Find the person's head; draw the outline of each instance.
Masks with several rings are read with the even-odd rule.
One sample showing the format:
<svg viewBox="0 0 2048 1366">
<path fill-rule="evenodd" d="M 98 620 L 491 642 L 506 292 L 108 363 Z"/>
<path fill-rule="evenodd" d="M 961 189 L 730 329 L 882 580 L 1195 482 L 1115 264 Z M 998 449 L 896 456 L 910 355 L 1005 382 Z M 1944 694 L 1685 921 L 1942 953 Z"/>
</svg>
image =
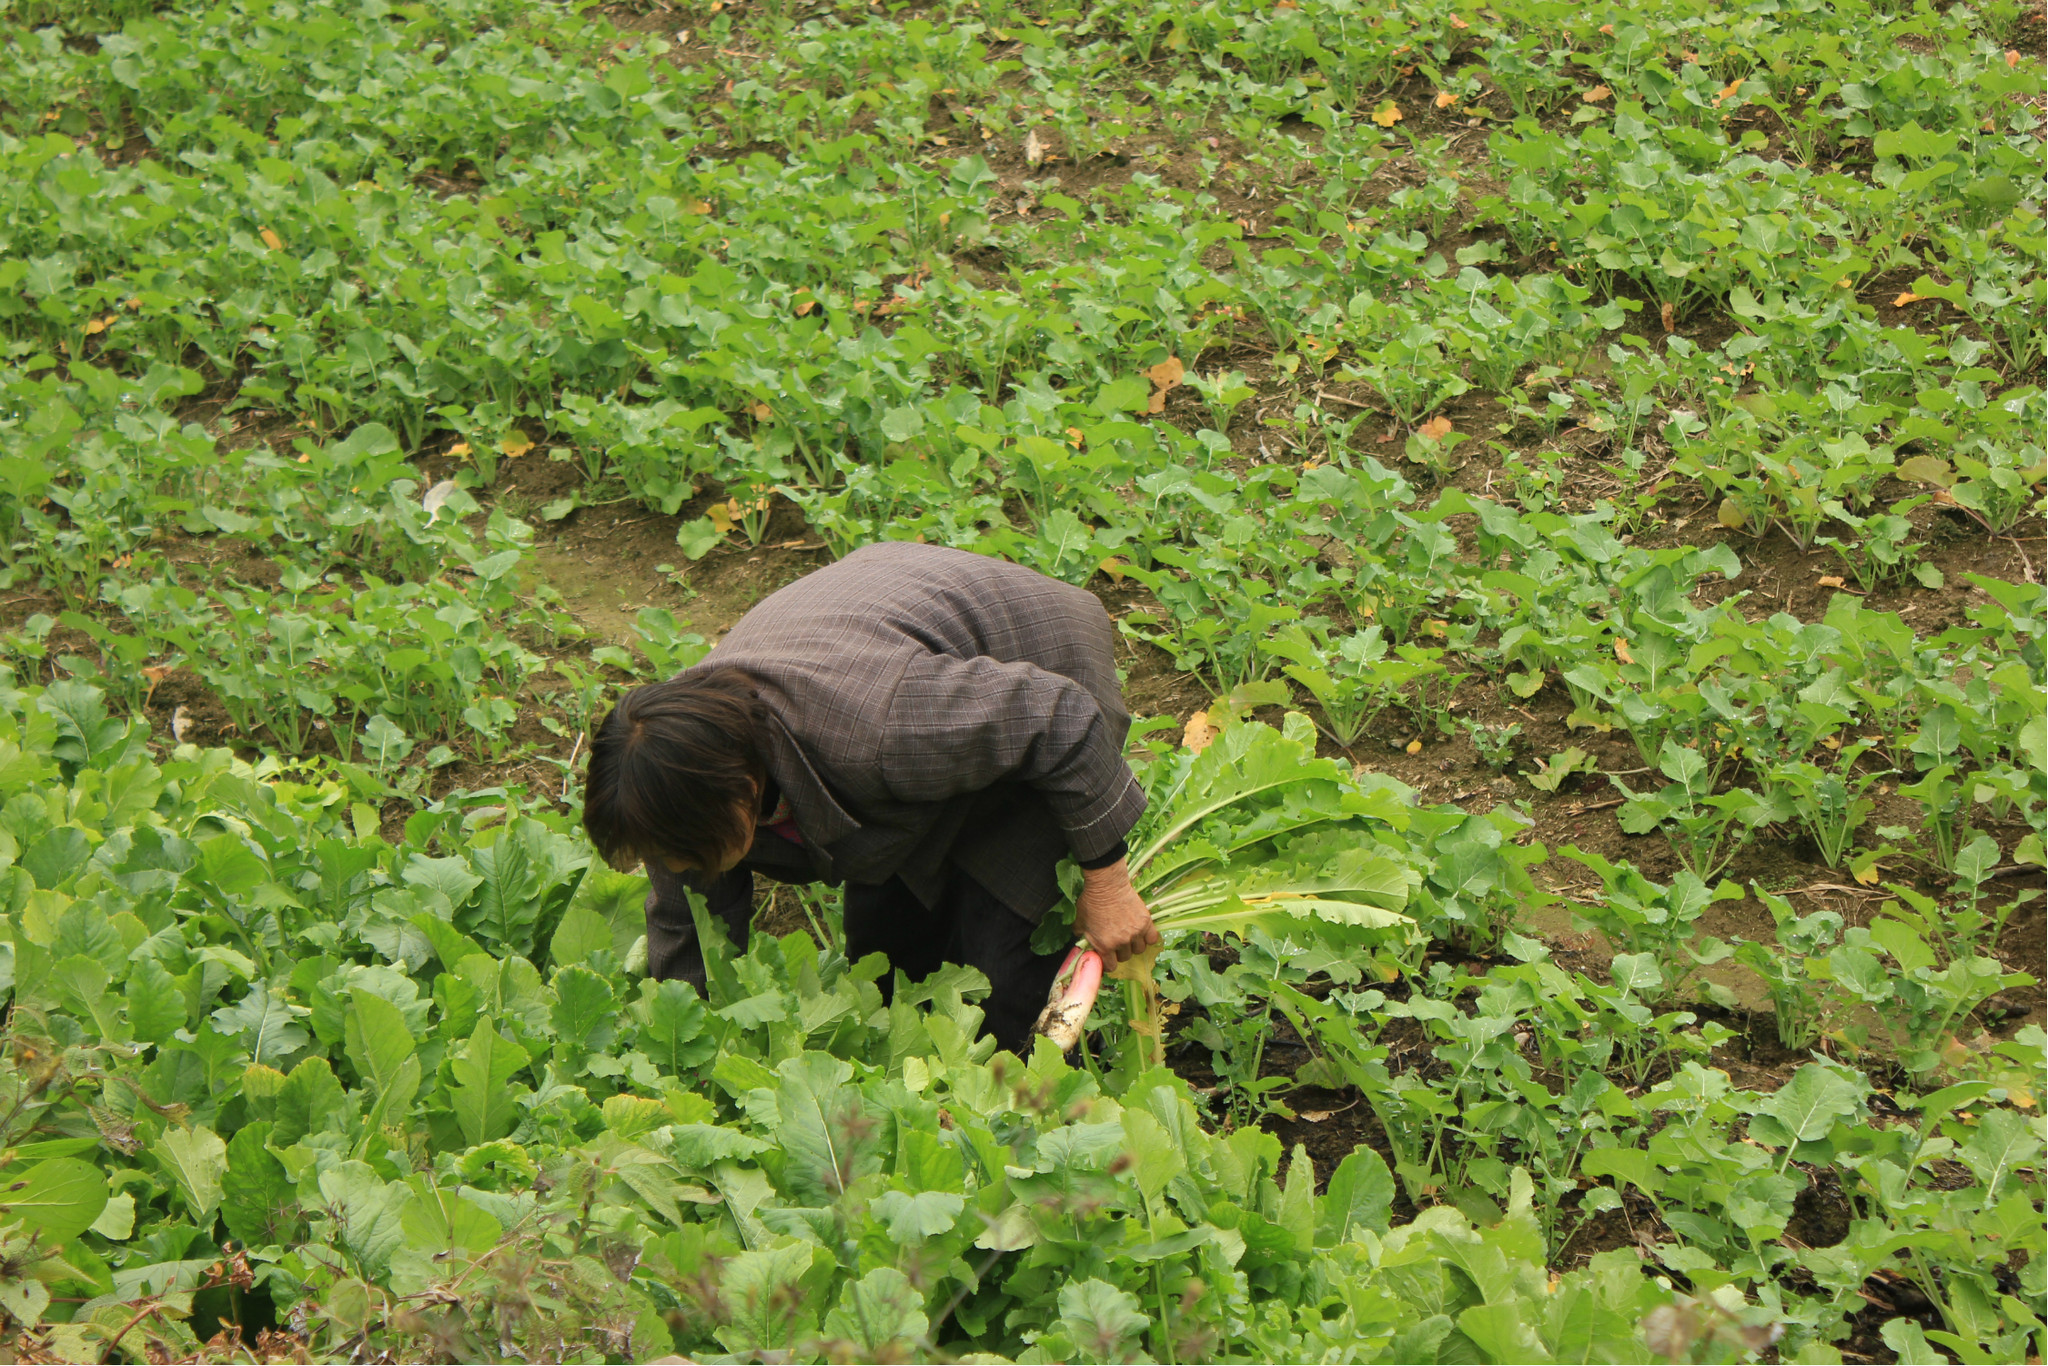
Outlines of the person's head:
<svg viewBox="0 0 2048 1366">
<path fill-rule="evenodd" d="M 597 851 L 612 866 L 625 869 L 640 861 L 660 862 L 674 870 L 723 871 L 742 857 L 753 835 L 757 804 L 766 781 L 762 733 L 767 715 L 750 678 L 735 669 L 714 669 L 701 675 L 645 685 L 629 691 L 602 722 L 591 741 L 583 823 Z"/>
</svg>

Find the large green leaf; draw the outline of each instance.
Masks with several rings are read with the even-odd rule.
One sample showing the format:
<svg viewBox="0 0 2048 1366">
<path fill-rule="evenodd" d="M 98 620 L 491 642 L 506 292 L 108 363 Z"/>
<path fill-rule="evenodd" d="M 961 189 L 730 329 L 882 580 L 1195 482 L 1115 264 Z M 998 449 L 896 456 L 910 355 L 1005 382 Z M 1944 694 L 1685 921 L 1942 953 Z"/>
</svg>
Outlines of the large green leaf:
<svg viewBox="0 0 2048 1366">
<path fill-rule="evenodd" d="M 745 1252 L 726 1261 L 719 1284 L 720 1299 L 731 1319 L 715 1333 L 720 1343 L 733 1353 L 762 1359 L 771 1353 L 786 1353 L 817 1331 L 818 1310 L 803 1290 L 805 1280 L 813 1265 L 813 1245 L 796 1241 L 779 1247 Z"/>
<path fill-rule="evenodd" d="M 288 1003 L 280 991 L 258 982 L 236 1005 L 215 1010 L 210 1017 L 222 1034 L 238 1038 L 255 1061 L 268 1064 L 304 1048 L 310 1041 L 310 1034 L 296 1022 L 311 1012 L 307 1008 Z"/>
<path fill-rule="evenodd" d="M 454 1252 L 473 1258 L 491 1249 L 504 1233 L 500 1223 L 478 1205 L 461 1197 L 456 1191 L 436 1186 L 424 1176 L 414 1176 L 409 1182 L 410 1194 L 399 1207 L 399 1220 L 408 1247 L 415 1252 L 436 1255 Z"/>
<path fill-rule="evenodd" d="M 1153 895 L 1150 902 L 1155 920 L 1163 930 L 1237 930 L 1272 914 L 1316 918 L 1352 925 L 1391 927 L 1408 921 L 1396 912 L 1419 879 L 1413 869 L 1364 842 L 1335 835 L 1298 840 L 1276 860 L 1183 882 Z"/>
<path fill-rule="evenodd" d="M 772 1148 L 773 1143 L 746 1134 L 737 1129 L 705 1123 L 672 1126 L 670 1150 L 674 1160 L 686 1170 L 708 1172 L 722 1161 L 750 1159 Z"/>
<path fill-rule="evenodd" d="M 1326 1246 L 1350 1240 L 1358 1228 L 1380 1234 L 1386 1232 L 1394 1193 L 1394 1181 L 1384 1160 L 1373 1149 L 1361 1146 L 1339 1163 L 1318 1203 L 1317 1243 Z"/>
<path fill-rule="evenodd" d="M 658 1066 L 671 1073 L 681 1075 L 701 1065 L 717 1053 L 717 1041 L 707 1033 L 707 1011 L 691 984 L 673 980 L 657 982 L 645 981 L 638 1007 L 642 1019 L 641 1048 Z"/>
<path fill-rule="evenodd" d="M 596 953 L 612 951 L 614 942 L 611 923 L 595 912 L 580 904 L 572 904 L 563 916 L 548 947 L 548 961 L 556 967 L 582 964 Z"/>
<path fill-rule="evenodd" d="M 492 842 L 472 849 L 470 858 L 479 880 L 472 895 L 456 916 L 457 928 L 480 937 L 507 953 L 530 955 L 536 942 L 547 942 L 575 892 L 590 858 L 587 848 L 556 833 L 529 817 L 509 822 Z"/>
<path fill-rule="evenodd" d="M 616 1002 L 610 984 L 599 974 L 582 965 L 559 968 L 552 983 L 557 999 L 551 1010 L 551 1021 L 561 1042 L 575 1049 L 596 1050 L 605 1048 L 612 1039 Z"/>
<path fill-rule="evenodd" d="M 1987 1209 L 1995 1203 L 1999 1187 L 2018 1169 L 2037 1164 L 2044 1145 L 2026 1120 L 2011 1109 L 1987 1109 L 1957 1154 L 1978 1178 L 1983 1187 L 1982 1203 Z"/>
<path fill-rule="evenodd" d="M 1837 1122 L 1852 1118 L 1859 1112 L 1864 1091 L 1835 1069 L 1818 1063 L 1802 1066 L 1790 1080 L 1761 1104 L 1751 1122 L 1752 1135 L 1776 1147 L 1825 1138 Z"/>
<path fill-rule="evenodd" d="M 406 1235 L 399 1211 L 411 1193 L 403 1183 L 386 1181 L 369 1165 L 360 1161 L 347 1161 L 322 1171 L 316 1183 L 331 1227 L 331 1234 L 367 1269 L 375 1273 L 386 1267 L 393 1252 L 403 1245 Z"/>
<path fill-rule="evenodd" d="M 1129 858 L 1129 866 L 1137 876 L 1173 842 L 1216 814 L 1296 784 L 1347 778 L 1349 773 L 1336 761 L 1315 759 L 1311 731 L 1307 742 L 1259 724 L 1242 724 L 1226 728 L 1205 750 L 1183 763 L 1167 782 L 1148 793 L 1153 806 L 1143 827 L 1142 842 Z"/>
<path fill-rule="evenodd" d="M 268 1149 L 267 1140 L 274 1128 L 270 1122 L 260 1121 L 241 1127 L 227 1145 L 228 1177 L 225 1181 L 220 1213 L 231 1235 L 249 1248 L 291 1244 L 303 1236 L 296 1186 L 288 1178 L 282 1163 Z"/>
<path fill-rule="evenodd" d="M 472 900 L 457 913 L 457 926 L 506 952 L 522 953 L 530 946 L 532 929 L 539 916 L 543 869 L 537 865 L 531 840 L 525 835 L 524 822 L 506 827 L 493 844 L 472 850 L 471 859 L 478 881 Z"/>
<path fill-rule="evenodd" d="M 1172 1134 L 1152 1113 L 1138 1109 L 1126 1109 L 1122 1117 L 1133 1174 L 1141 1193 L 1147 1201 L 1155 1200 L 1173 1179 L 1186 1170 L 1186 1157 L 1174 1143 Z"/>
<path fill-rule="evenodd" d="M 414 1056 L 417 1047 L 401 1009 L 382 997 L 360 987 L 350 991 L 345 1019 L 345 1051 L 358 1072 L 380 1097 L 389 1093 L 406 1061 Z"/>
<path fill-rule="evenodd" d="M 274 1101 L 276 1128 L 271 1140 L 280 1148 L 288 1147 L 308 1135 L 342 1127 L 350 1110 L 350 1100 L 325 1057 L 313 1056 L 302 1061 L 293 1069 Z"/>
<path fill-rule="evenodd" d="M 782 1184 L 786 1192 L 804 1205 L 829 1205 L 857 1179 L 881 1168 L 881 1126 L 858 1089 L 847 1085 L 852 1069 L 845 1061 L 818 1052 L 806 1052 L 779 1065 L 776 1095 L 780 1124 L 776 1135 L 784 1152 Z"/>
<path fill-rule="evenodd" d="M 592 949 L 605 946 L 596 936 L 595 925 L 602 922 L 617 963 L 623 963 L 636 940 L 645 932 L 645 901 L 650 883 L 644 874 L 617 872 L 600 863 L 592 863 L 579 885 L 557 933 L 557 938 L 570 931 L 573 918 L 579 925 L 566 944 L 558 942 L 552 949 L 553 961 L 559 965 L 582 961 Z M 565 947 L 576 956 L 564 956 Z"/>
<path fill-rule="evenodd" d="M 1084 1359 L 1096 1361 L 1120 1361 L 1128 1358 L 1128 1342 L 1150 1325 L 1150 1317 L 1140 1310 L 1137 1297 L 1098 1278 L 1061 1285 L 1056 1297 L 1061 1326 Z"/>
<path fill-rule="evenodd" d="M 92 840 L 85 830 L 69 825 L 54 828 L 39 836 L 21 856 L 20 865 L 39 888 L 53 889 L 62 885 L 87 862 L 92 853 Z"/>
<path fill-rule="evenodd" d="M 227 1144 L 208 1127 L 168 1129 L 151 1149 L 180 1194 L 190 1217 L 203 1228 L 209 1223 L 222 1198 L 224 1177 L 227 1171 Z"/>
<path fill-rule="evenodd" d="M 871 1206 L 873 1212 L 886 1226 L 893 1241 L 907 1247 L 948 1232 L 953 1228 L 966 1203 L 965 1196 L 949 1192 L 929 1191 L 914 1193 L 891 1190 L 878 1195 Z"/>
<path fill-rule="evenodd" d="M 21 1219 L 30 1229 L 39 1231 L 50 1245 L 66 1241 L 92 1225 L 108 1202 L 109 1188 L 105 1175 L 92 1164 L 76 1158 L 60 1157 L 40 1161 L 21 1174 L 0 1182 L 0 1219 Z"/>
<path fill-rule="evenodd" d="M 516 1121 L 518 1097 L 527 1093 L 524 1087 L 513 1088 L 511 1079 L 528 1064 L 528 1056 L 513 1039 L 499 1033 L 490 1019 L 481 1020 L 460 1054 L 448 1063 L 454 1080 L 449 1093 L 458 1124 L 469 1145 L 481 1144 L 509 1133 Z"/>
<path fill-rule="evenodd" d="M 126 987 L 126 1011 L 129 1030 L 138 1042 L 163 1043 L 187 1023 L 186 998 L 172 976 L 156 958 L 146 957 L 138 960 L 131 969 Z"/>
<path fill-rule="evenodd" d="M 824 1335 L 845 1345 L 831 1353 L 837 1359 L 877 1362 L 915 1360 L 924 1354 L 923 1341 L 929 1327 L 922 1297 L 902 1272 L 892 1267 L 880 1267 L 845 1285 L 833 1310 L 825 1318 Z"/>
</svg>

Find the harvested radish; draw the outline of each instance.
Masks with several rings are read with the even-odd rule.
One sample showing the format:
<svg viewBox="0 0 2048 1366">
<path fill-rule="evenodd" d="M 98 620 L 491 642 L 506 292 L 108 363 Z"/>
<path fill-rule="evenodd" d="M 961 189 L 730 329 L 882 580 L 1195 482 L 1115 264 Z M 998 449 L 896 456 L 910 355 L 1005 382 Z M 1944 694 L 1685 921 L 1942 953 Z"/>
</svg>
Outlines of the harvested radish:
<svg viewBox="0 0 2048 1366">
<path fill-rule="evenodd" d="M 1071 951 L 1054 980 L 1046 1006 L 1034 1026 L 1034 1031 L 1049 1038 L 1064 1052 L 1072 1050 L 1078 1043 L 1099 990 L 1103 974 L 1103 963 L 1098 953 L 1076 947 Z"/>
</svg>

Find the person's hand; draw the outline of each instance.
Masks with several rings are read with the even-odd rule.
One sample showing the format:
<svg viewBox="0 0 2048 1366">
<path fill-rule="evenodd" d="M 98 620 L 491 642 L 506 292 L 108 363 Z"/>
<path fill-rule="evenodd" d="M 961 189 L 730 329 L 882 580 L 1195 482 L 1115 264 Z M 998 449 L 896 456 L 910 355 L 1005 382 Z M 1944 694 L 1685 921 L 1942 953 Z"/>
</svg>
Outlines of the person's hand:
<svg viewBox="0 0 2048 1366">
<path fill-rule="evenodd" d="M 1125 861 L 1121 861 L 1096 870 L 1083 870 L 1084 885 L 1076 904 L 1074 928 L 1111 967 L 1117 966 L 1162 941 L 1146 905 L 1133 886 Z"/>
</svg>

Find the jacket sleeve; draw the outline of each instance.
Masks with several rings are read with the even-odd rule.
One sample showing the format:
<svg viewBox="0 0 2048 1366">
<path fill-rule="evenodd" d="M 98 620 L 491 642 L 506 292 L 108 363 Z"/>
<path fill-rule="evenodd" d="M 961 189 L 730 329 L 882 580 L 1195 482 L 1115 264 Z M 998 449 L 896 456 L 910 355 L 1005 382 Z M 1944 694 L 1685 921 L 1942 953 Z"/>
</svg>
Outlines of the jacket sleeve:
<svg viewBox="0 0 2048 1366">
<path fill-rule="evenodd" d="M 1044 799 L 1075 858 L 1084 862 L 1104 856 L 1124 838 L 1146 806 L 1144 796 L 1122 754 L 1129 718 L 1107 712 L 1090 691 L 1077 682 L 1028 663 L 929 654 L 914 660 L 897 684 L 881 743 L 881 775 L 892 796 L 907 802 L 940 802 L 1008 782 L 1029 786 Z"/>
<path fill-rule="evenodd" d="M 675 874 L 656 863 L 646 864 L 651 885 L 645 905 L 649 955 L 648 972 L 656 980 L 679 979 L 689 982 L 702 994 L 706 983 L 706 965 L 688 897 L 692 891 L 705 897 L 711 914 L 723 920 L 736 950 L 743 953 L 747 947 L 752 913 L 753 877 L 749 871 L 740 868 L 710 879 L 694 874 Z"/>
</svg>

